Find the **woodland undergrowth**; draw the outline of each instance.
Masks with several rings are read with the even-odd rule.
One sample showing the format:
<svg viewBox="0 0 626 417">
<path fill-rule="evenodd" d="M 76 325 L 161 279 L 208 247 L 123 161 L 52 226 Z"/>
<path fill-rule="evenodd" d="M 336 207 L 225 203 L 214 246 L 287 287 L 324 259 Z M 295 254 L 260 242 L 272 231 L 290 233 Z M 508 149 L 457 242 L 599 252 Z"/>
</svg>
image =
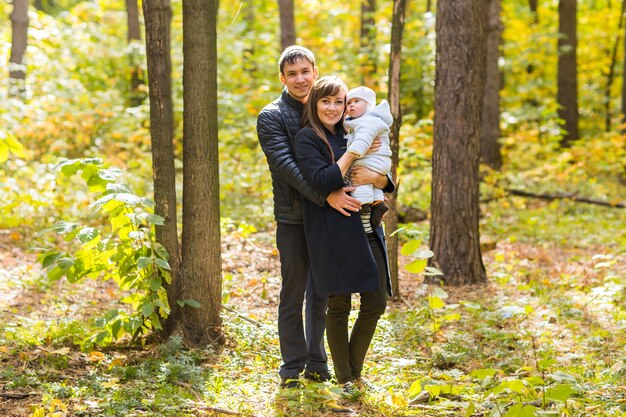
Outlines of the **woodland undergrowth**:
<svg viewBox="0 0 626 417">
<path fill-rule="evenodd" d="M 624 301 L 626 236 L 621 226 L 626 220 L 625 211 L 563 201 L 548 203 L 511 198 L 486 204 L 483 218 L 484 256 L 490 283 L 485 286 L 456 288 L 424 285 L 421 277 L 404 270 L 401 275 L 402 300 L 392 302 L 379 327 L 367 360 L 366 375 L 379 390 L 369 392 L 361 402 L 351 406 L 356 416 L 618 416 L 626 413 L 626 397 L 624 356 L 626 315 Z M 219 415 L 220 411 L 247 416 L 330 416 L 324 404 L 337 396 L 332 385 L 308 384 L 303 391 L 279 391 L 276 371 L 279 359 L 275 322 L 279 282 L 278 261 L 271 233 L 230 226 L 223 239 L 225 328 L 228 342 L 222 350 L 187 350 L 177 336 L 162 344 L 127 345 L 128 339 L 105 348 L 80 349 L 80 342 L 97 327 L 97 317 L 110 308 L 121 308 L 119 289 L 108 282 L 89 280 L 71 285 L 64 281 L 51 282 L 42 276 L 33 255 L 14 245 L 15 235 L 2 233 L 0 286 L 5 295 L 0 316 L 0 381 L 3 387 L 0 409 L 6 416 L 178 416 Z M 413 261 L 410 256 L 401 256 L 403 266 Z M 490 219 L 500 218 L 496 228 Z"/>
</svg>

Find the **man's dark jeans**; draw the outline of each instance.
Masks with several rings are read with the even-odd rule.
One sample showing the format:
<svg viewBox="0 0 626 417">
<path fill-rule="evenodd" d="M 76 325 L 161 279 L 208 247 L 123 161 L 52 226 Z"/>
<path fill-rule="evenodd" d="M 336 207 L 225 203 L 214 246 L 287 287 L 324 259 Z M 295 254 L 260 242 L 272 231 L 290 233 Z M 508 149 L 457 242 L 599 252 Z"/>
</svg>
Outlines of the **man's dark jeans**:
<svg viewBox="0 0 626 417">
<path fill-rule="evenodd" d="M 276 235 L 277 246 L 280 257 L 282 281 L 278 318 L 278 326 L 280 349 L 283 362 L 279 372 L 281 378 L 296 378 L 305 368 L 312 373 L 328 371 L 327 356 L 324 345 L 324 336 L 326 317 L 327 297 L 316 294 L 310 270 L 310 265 L 303 225 L 295 225 L 278 223 Z M 306 294 L 305 313 L 305 323 L 302 312 Z"/>
</svg>

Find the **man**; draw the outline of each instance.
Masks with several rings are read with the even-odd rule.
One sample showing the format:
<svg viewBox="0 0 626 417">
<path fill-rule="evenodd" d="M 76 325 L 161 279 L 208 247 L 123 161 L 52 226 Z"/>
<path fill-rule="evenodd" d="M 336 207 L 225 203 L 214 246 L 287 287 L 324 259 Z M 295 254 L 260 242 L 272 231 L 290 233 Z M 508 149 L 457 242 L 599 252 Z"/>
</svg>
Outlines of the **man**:
<svg viewBox="0 0 626 417">
<path fill-rule="evenodd" d="M 323 338 L 325 329 L 326 297 L 316 294 L 309 268 L 309 257 L 304 233 L 301 200 L 301 195 L 321 206 L 327 203 L 346 216 L 359 211 L 361 206 L 358 200 L 346 194 L 354 188 L 348 187 L 325 196 L 319 194 L 310 187 L 302 175 L 293 154 L 293 142 L 300 125 L 303 107 L 318 75 L 314 54 L 306 48 L 299 46 L 291 46 L 284 50 L 279 59 L 279 78 L 284 88 L 281 96 L 265 107 L 258 116 L 257 123 L 258 139 L 267 159 L 271 174 L 274 198 L 274 216 L 277 223 L 276 242 L 280 257 L 282 284 L 280 295 L 278 318 L 278 330 L 282 363 L 279 372 L 282 387 L 295 388 L 300 386 L 300 374 L 304 371 L 304 377 L 316 381 L 331 380 Z M 352 178 L 353 182 L 367 183 L 372 181 L 383 189 L 388 184 L 388 178 L 368 170 L 361 170 Z M 306 335 L 301 312 L 306 295 Z"/>
</svg>

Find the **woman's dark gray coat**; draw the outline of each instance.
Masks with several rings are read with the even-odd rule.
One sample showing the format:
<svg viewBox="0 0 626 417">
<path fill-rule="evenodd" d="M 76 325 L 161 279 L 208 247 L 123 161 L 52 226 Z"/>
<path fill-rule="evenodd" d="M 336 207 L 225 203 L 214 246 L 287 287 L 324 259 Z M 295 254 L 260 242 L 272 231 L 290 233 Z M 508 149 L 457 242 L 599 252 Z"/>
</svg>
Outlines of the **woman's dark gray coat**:
<svg viewBox="0 0 626 417">
<path fill-rule="evenodd" d="M 331 295 L 372 291 L 379 289 L 378 269 L 358 212 L 348 217 L 335 210 L 327 202 L 323 207 L 303 198 L 304 225 L 314 282 L 318 293 Z M 339 167 L 332 160 L 329 150 L 312 129 L 305 127 L 296 134 L 295 147 L 296 158 L 301 171 L 309 184 L 320 193 L 325 195 L 342 188 L 344 184 Z M 346 145 L 342 129 L 338 127 L 336 135 L 325 129 L 325 131 L 335 156 L 336 161 L 345 153 Z M 376 237 L 386 254 L 383 228 L 379 226 L 375 230 Z M 388 283 L 387 288 L 390 295 L 390 288 L 388 263 L 385 256 L 385 265 Z M 392 192 L 396 186 L 390 181 L 384 192 Z"/>
</svg>

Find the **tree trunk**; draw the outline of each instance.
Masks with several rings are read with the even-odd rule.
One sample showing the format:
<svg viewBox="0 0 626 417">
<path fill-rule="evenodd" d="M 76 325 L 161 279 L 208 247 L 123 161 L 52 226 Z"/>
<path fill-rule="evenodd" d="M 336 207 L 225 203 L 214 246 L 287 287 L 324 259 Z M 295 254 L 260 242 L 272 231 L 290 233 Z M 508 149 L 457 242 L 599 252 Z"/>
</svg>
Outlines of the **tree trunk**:
<svg viewBox="0 0 626 417">
<path fill-rule="evenodd" d="M 171 88 L 171 69 L 170 24 L 172 12 L 169 0 L 143 0 L 143 11 L 145 18 L 146 48 L 149 88 L 150 110 L 150 125 L 154 189 L 155 213 L 164 218 L 164 226 L 156 226 L 156 236 L 158 241 L 168 251 L 172 282 L 166 286 L 171 313 L 163 325 L 163 336 L 166 338 L 174 332 L 180 317 L 178 281 L 180 274 L 180 259 L 177 229 L 176 193 L 173 136 L 173 106 Z"/>
<path fill-rule="evenodd" d="M 576 51 L 577 53 L 576 13 L 577 7 L 576 0 L 559 0 L 559 33 L 558 48 L 559 56 L 558 60 L 557 101 L 559 105 L 558 114 L 560 119 L 563 120 L 564 135 L 561 140 L 561 146 L 569 146 L 573 140 L 578 139 L 578 105 L 577 82 L 577 66 Z"/>
<path fill-rule="evenodd" d="M 141 38 L 140 33 L 139 12 L 137 0 L 126 0 L 127 18 L 127 23 L 128 29 L 127 36 L 127 40 L 129 43 L 135 40 L 140 42 Z"/>
<path fill-rule="evenodd" d="M 534 22 L 536 24 L 540 23 L 539 22 L 538 11 L 538 0 L 529 0 L 529 4 L 530 10 L 533 16 Z"/>
<path fill-rule="evenodd" d="M 280 27 L 281 31 L 281 46 L 282 50 L 296 43 L 295 21 L 294 14 L 294 0 L 279 0 Z"/>
<path fill-rule="evenodd" d="M 25 80 L 26 72 L 23 60 L 27 45 L 28 35 L 28 26 L 29 22 L 28 13 L 28 0 L 13 0 L 13 10 L 10 17 L 12 28 L 12 41 L 9 62 L 9 95 L 16 96 L 25 90 Z"/>
<path fill-rule="evenodd" d="M 361 84 L 367 86 L 374 87 L 376 83 L 377 59 L 376 37 L 377 33 L 375 21 L 376 4 L 376 0 L 363 0 L 361 3 L 361 16 L 360 39 L 360 54 L 362 57 L 360 69 L 362 71 Z"/>
<path fill-rule="evenodd" d="M 142 72 L 140 63 L 138 61 L 138 54 L 133 48 L 129 48 L 129 61 L 131 70 L 130 91 L 130 105 L 133 107 L 140 105 L 144 98 L 144 95 L 141 91 L 140 86 L 144 84 L 144 78 Z M 141 39 L 139 17 L 139 12 L 137 0 L 126 0 L 127 18 L 127 23 L 128 29 L 127 36 L 127 40 L 130 46 L 135 42 L 139 43 Z"/>
<path fill-rule="evenodd" d="M 481 256 L 479 233 L 479 183 L 480 125 L 485 72 L 485 20 L 488 14 L 489 0 L 440 0 L 437 4 L 436 39 L 436 62 L 435 103 L 430 240 L 430 246 L 434 254 L 431 262 L 442 271 L 444 282 L 453 285 L 474 284 L 486 282 L 486 275 Z"/>
<path fill-rule="evenodd" d="M 403 32 L 404 28 L 406 0 L 394 0 L 391 33 L 391 46 L 389 66 L 389 74 L 388 97 L 392 115 L 394 120 L 390 132 L 390 145 L 392 152 L 391 174 L 398 185 L 397 172 L 399 161 L 399 136 L 402 119 L 400 103 L 401 57 Z M 400 292 L 398 276 L 398 238 L 397 234 L 390 236 L 398 227 L 398 206 L 397 201 L 398 187 L 389 198 L 388 204 L 390 209 L 386 216 L 386 238 L 391 279 L 392 289 L 395 298 L 400 299 Z"/>
<path fill-rule="evenodd" d="M 612 84 L 614 79 L 615 67 L 617 63 L 617 53 L 620 41 L 624 18 L 624 14 L 626 11 L 626 0 L 623 0 L 619 20 L 617 33 L 615 37 L 615 41 L 612 50 L 611 61 L 609 67 L 609 72 L 607 76 L 607 84 L 605 92 L 605 131 L 610 133 L 611 127 L 611 92 Z"/>
<path fill-rule="evenodd" d="M 184 104 L 183 173 L 183 218 L 181 296 L 185 300 L 193 299 L 200 303 L 200 308 L 185 306 L 182 310 L 182 324 L 185 340 L 191 346 L 201 347 L 210 343 L 219 344 L 223 343 L 220 312 L 221 308 L 221 272 L 219 178 L 217 115 L 217 0 L 183 0 L 183 100 Z"/>
<path fill-rule="evenodd" d="M 242 64 L 243 70 L 247 72 L 249 76 L 249 81 L 251 88 L 255 87 L 257 80 L 257 66 L 255 60 L 255 46 L 256 40 L 252 38 L 247 38 L 245 46 L 242 55 Z M 254 33 L 255 27 L 254 23 L 255 19 L 254 8 L 254 3 L 250 2 L 244 3 L 244 20 L 247 33 Z"/>
<path fill-rule="evenodd" d="M 500 119 L 499 96 L 501 76 L 498 66 L 500 54 L 500 46 L 502 42 L 502 25 L 500 17 L 501 9 L 501 0 L 490 0 L 489 15 L 487 26 L 486 61 L 486 79 L 482 114 L 480 151 L 482 161 L 494 169 L 500 170 L 502 163 L 499 140 L 501 132 L 499 123 Z"/>
<path fill-rule="evenodd" d="M 623 59 L 622 78 L 621 103 L 622 111 L 622 115 L 621 134 L 626 134 L 626 58 Z M 624 31 L 624 45 L 623 43 L 625 54 L 626 57 L 626 25 Z"/>
</svg>

